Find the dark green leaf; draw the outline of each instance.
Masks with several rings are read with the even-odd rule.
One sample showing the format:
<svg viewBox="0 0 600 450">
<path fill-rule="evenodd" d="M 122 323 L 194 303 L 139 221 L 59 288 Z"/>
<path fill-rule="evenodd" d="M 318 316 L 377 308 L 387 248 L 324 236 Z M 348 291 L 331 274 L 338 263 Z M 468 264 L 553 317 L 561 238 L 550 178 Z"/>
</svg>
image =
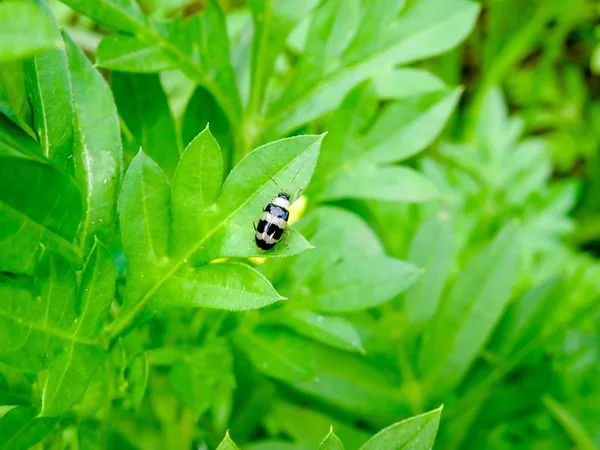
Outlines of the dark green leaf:
<svg viewBox="0 0 600 450">
<path fill-rule="evenodd" d="M 20 59 L 45 50 L 60 47 L 60 37 L 50 16 L 37 4 L 27 2 L 8 1 L 0 3 L 0 62 Z"/>
<path fill-rule="evenodd" d="M 54 430 L 56 423 L 55 419 L 43 417 L 38 417 L 35 408 L 23 406 L 14 408 L 7 412 L 0 420 L 0 449 L 5 450 L 26 450 L 31 448 L 40 442 Z"/>
<path fill-rule="evenodd" d="M 315 376 L 314 365 L 314 355 L 310 342 L 296 335 L 279 328 L 261 327 L 248 332 L 239 332 L 234 337 L 234 343 L 243 351 L 258 370 L 268 376 L 291 382 L 297 382 L 311 379 Z"/>
<path fill-rule="evenodd" d="M 361 450 L 391 450 L 400 448 L 408 450 L 428 450 L 432 449 L 437 432 L 442 409 L 442 407 L 424 414 L 410 418 L 395 424 L 381 431 L 377 434 L 361 447 Z"/>
<path fill-rule="evenodd" d="M 71 78 L 71 87 L 75 117 L 75 174 L 86 200 L 86 213 L 78 235 L 82 246 L 89 249 L 93 244 L 95 235 L 104 242 L 110 237 L 114 226 L 116 198 L 117 190 L 120 182 L 122 167 L 122 149 L 119 126 L 116 110 L 110 89 L 100 74 L 89 61 L 80 49 L 65 33 L 64 39 Z"/>
<path fill-rule="evenodd" d="M 179 160 L 181 144 L 177 135 L 175 126 L 163 88 L 157 75 L 135 74 L 128 74 L 116 72 L 111 75 L 111 85 L 120 116 L 133 140 L 126 144 L 137 152 L 140 148 L 159 165 L 164 173 L 171 179 Z"/>
</svg>

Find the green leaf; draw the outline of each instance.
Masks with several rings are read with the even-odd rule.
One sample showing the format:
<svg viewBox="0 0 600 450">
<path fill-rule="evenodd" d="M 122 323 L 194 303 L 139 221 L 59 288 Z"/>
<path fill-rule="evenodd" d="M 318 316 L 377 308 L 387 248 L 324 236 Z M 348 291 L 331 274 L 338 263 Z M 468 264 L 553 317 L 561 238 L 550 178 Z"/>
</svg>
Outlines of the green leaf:
<svg viewBox="0 0 600 450">
<path fill-rule="evenodd" d="M 20 60 L 0 64 L 0 98 L 4 97 L 5 106 L 2 108 L 7 117 L 16 124 L 30 136 L 35 139 L 35 134 L 33 130 L 33 114 L 26 86 L 25 62 Z"/>
<path fill-rule="evenodd" d="M 404 308 L 406 312 L 408 324 L 412 327 L 418 328 L 428 322 L 437 311 L 443 289 L 448 277 L 454 259 L 453 248 L 453 222 L 451 216 L 445 211 L 439 211 L 433 218 L 423 221 L 417 230 L 410 246 L 408 260 L 416 266 L 424 269 L 424 273 L 405 294 Z"/>
<path fill-rule="evenodd" d="M 32 102 L 35 130 L 42 148 L 44 156 L 61 168 L 68 167 L 68 159 L 73 156 L 74 135 L 73 126 L 75 120 L 71 98 L 70 76 L 68 70 L 67 59 L 62 40 L 60 49 L 47 51 L 36 55 L 26 64 L 27 86 L 28 92 Z"/>
<path fill-rule="evenodd" d="M 310 342 L 296 335 L 279 328 L 262 326 L 250 331 L 240 331 L 234 335 L 234 342 L 237 347 L 246 354 L 257 370 L 268 376 L 291 382 L 297 382 L 311 379 L 315 376 L 314 365 L 315 364 L 313 351 Z"/>
<path fill-rule="evenodd" d="M 128 371 L 127 378 L 130 389 L 131 408 L 136 411 L 137 411 L 144 397 L 147 387 L 149 375 L 149 365 L 145 354 L 142 353 L 133 358 L 128 367 Z"/>
<path fill-rule="evenodd" d="M 550 396 L 544 396 L 543 400 L 544 404 L 548 409 L 552 415 L 560 424 L 564 429 L 577 449 L 586 450 L 593 450 L 597 448 L 592 437 L 586 430 L 582 423 L 563 405 Z"/>
<path fill-rule="evenodd" d="M 442 53 L 454 47 L 467 36 L 473 26 L 479 10 L 477 3 L 460 0 L 445 2 L 437 0 L 425 0 L 416 3 L 397 16 L 405 2 L 378 2 L 377 7 L 363 6 L 363 16 L 357 31 L 350 35 L 350 41 L 341 43 L 345 49 L 338 59 L 332 60 L 322 60 L 321 65 L 326 63 L 331 66 L 318 81 L 311 77 L 305 81 L 292 76 L 282 94 L 268 105 L 267 113 L 271 126 L 270 135 L 278 136 L 288 132 L 335 109 L 350 90 L 359 83 L 386 68 L 415 61 Z M 313 22 L 321 20 L 332 28 L 324 27 L 323 32 L 331 33 L 336 20 L 325 21 L 316 13 Z M 302 59 L 313 58 L 308 48 Z M 329 2 L 324 2 L 320 9 L 327 10 Z M 329 8 L 330 14 L 336 16 L 336 8 Z M 299 63 L 296 70 L 303 66 Z"/>
<path fill-rule="evenodd" d="M 79 232 L 79 239 L 82 246 L 88 249 L 93 245 L 95 235 L 104 242 L 112 235 L 115 217 L 116 196 L 121 177 L 122 165 L 122 149 L 119 126 L 116 110 L 110 89 L 100 74 L 93 66 L 79 48 L 67 35 L 63 33 L 71 79 L 71 87 L 75 117 L 75 176 L 83 192 L 86 203 L 86 213 Z"/>
<path fill-rule="evenodd" d="M 323 155 L 316 170 L 315 189 L 322 199 L 356 198 L 406 202 L 422 202 L 437 199 L 440 195 L 433 183 L 424 176 L 410 168 L 386 165 L 413 156 L 430 145 L 442 130 L 459 99 L 461 89 L 422 96 L 412 97 L 389 104 L 374 121 L 377 103 L 373 89 L 369 84 L 362 84 L 348 94 L 330 126 L 331 131 L 324 143 Z M 372 125 L 366 130 L 366 125 Z"/>
<path fill-rule="evenodd" d="M 330 431 L 323 441 L 319 444 L 319 450 L 342 450 L 345 448 L 339 438 L 335 435 L 333 431 L 333 427 L 331 427 Z"/>
<path fill-rule="evenodd" d="M 177 68 L 176 63 L 172 60 L 159 42 L 148 44 L 135 37 L 128 35 L 115 34 L 107 36 L 100 42 L 96 56 L 96 65 L 100 67 L 117 71 L 130 72 L 153 73 Z"/>
<path fill-rule="evenodd" d="M 215 0 L 210 0 L 201 12 L 183 20 L 178 18 L 171 22 L 158 27 L 148 25 L 139 7 L 131 0 L 64 0 L 62 1 L 77 11 L 107 25 L 135 36 L 135 38 L 112 38 L 104 44 L 100 58 L 100 64 L 108 65 L 113 69 L 139 71 L 156 71 L 171 68 L 178 68 L 195 81 L 210 90 L 232 125 L 236 128 L 241 122 L 241 104 L 233 70 L 229 61 L 229 45 L 223 14 Z M 202 53 L 202 58 L 198 58 L 198 52 Z"/>
<path fill-rule="evenodd" d="M 396 449 L 400 448 L 410 450 L 432 450 L 437 432 L 442 409 L 442 407 L 437 409 L 427 413 L 412 417 L 382 430 L 361 447 L 361 450 L 379 450 Z"/>
<path fill-rule="evenodd" d="M 2 222 L 0 229 L 0 271 L 17 273 L 32 274 L 41 250 L 45 249 L 59 253 L 77 266 L 81 264 L 81 255 L 73 243 L 82 214 L 82 203 L 80 191 L 71 177 L 38 159 L 31 159 L 13 147 L 4 147 L 0 141 L 0 215 Z"/>
<path fill-rule="evenodd" d="M 206 211 L 216 206 L 223 179 L 223 164 L 221 151 L 218 144 L 207 127 L 195 139 L 190 142 L 182 156 L 173 181 L 172 213 L 173 227 L 173 246 L 176 255 L 185 251 L 188 245 L 206 234 L 208 225 Z"/>
<path fill-rule="evenodd" d="M 169 376 L 172 388 L 179 401 L 199 416 L 211 408 L 217 403 L 219 394 L 224 390 L 232 392 L 235 387 L 235 378 L 233 374 L 233 357 L 229 348 L 223 340 L 217 340 L 195 349 L 188 353 L 185 358 L 172 367 Z"/>
<path fill-rule="evenodd" d="M 428 94 L 447 90 L 447 86 L 438 78 L 429 72 L 422 69 L 410 68 L 397 68 L 377 73 L 373 78 L 373 86 L 378 97 L 382 99 L 400 99 Z"/>
<path fill-rule="evenodd" d="M 331 346 L 345 350 L 364 354 L 364 350 L 359 333 L 351 323 L 339 317 L 326 316 L 309 311 L 297 310 L 285 310 L 280 313 L 265 317 L 266 322 L 274 321 L 274 322 L 288 327 L 300 334 L 307 337 Z"/>
<path fill-rule="evenodd" d="M 301 221 L 298 226 L 300 231 L 307 234 L 316 248 L 309 253 L 298 255 L 287 269 L 287 281 L 282 287 L 283 291 L 295 301 L 319 311 L 328 312 L 345 312 L 361 310 L 382 304 L 407 289 L 415 280 L 420 272 L 412 265 L 387 256 L 384 252 L 377 238 L 366 224 L 355 215 L 336 208 L 318 208 L 316 212 Z"/>
<path fill-rule="evenodd" d="M 0 420 L 0 449 L 5 450 L 25 450 L 31 448 L 40 442 L 47 436 L 54 431 L 56 424 L 56 419 L 44 417 L 37 417 L 37 411 L 33 408 L 26 405 L 21 407 L 15 407 L 2 416 Z"/>
<path fill-rule="evenodd" d="M 217 448 L 217 450 L 240 450 L 230 437 L 229 435 L 229 431 L 227 431 L 225 436 Z"/>
<path fill-rule="evenodd" d="M 52 18 L 37 4 L 27 2 L 7 1 L 0 4 L 0 62 L 16 60 L 30 56 L 36 53 L 58 47 L 60 43 L 60 36 L 55 28 Z"/>
<path fill-rule="evenodd" d="M 101 23 L 118 30 L 134 33 L 145 24 L 146 20 L 142 11 L 135 0 L 63 0 L 63 2 L 76 11 L 88 16 Z"/>
<path fill-rule="evenodd" d="M 429 386 L 439 392 L 455 386 L 464 376 L 485 344 L 490 334 L 507 306 L 515 279 L 519 254 L 518 235 L 518 227 L 514 223 L 505 226 L 492 242 L 487 245 L 469 261 L 457 279 L 448 297 L 443 300 L 437 314 L 425 333 L 420 355 L 421 372 L 427 374 Z"/>
<path fill-rule="evenodd" d="M 126 144 L 137 152 L 140 148 L 159 165 L 168 178 L 172 178 L 182 150 L 164 90 L 157 75 L 129 74 L 114 72 L 111 76 L 111 85 L 120 117 L 130 133 L 130 141 Z"/>
</svg>

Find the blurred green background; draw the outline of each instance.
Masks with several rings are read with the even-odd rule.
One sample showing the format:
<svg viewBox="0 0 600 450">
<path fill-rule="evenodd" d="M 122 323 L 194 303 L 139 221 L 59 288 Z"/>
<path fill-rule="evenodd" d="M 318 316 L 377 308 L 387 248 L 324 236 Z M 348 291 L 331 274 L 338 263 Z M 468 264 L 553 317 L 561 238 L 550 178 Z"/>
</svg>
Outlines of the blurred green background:
<svg viewBox="0 0 600 450">
<path fill-rule="evenodd" d="M 110 84 L 119 115 L 125 168 L 141 146 L 186 146 L 208 123 L 223 152 L 226 171 L 236 165 L 253 147 L 282 137 L 327 131 L 317 169 L 301 206 L 297 228 L 317 249 L 293 257 L 252 262 L 292 304 L 258 313 L 236 313 L 208 310 L 170 311 L 152 318 L 123 339 L 121 355 L 111 352 L 113 374 L 96 375 L 82 400 L 56 423 L 39 448 L 215 448 L 227 429 L 242 450 L 316 449 L 331 425 L 347 448 L 357 448 L 374 433 L 390 424 L 444 405 L 435 449 L 600 449 L 600 4 L 590 0 L 487 0 L 473 3 L 454 0 L 361 1 L 356 18 L 343 1 L 248 1 L 255 10 L 275 8 L 271 42 L 279 42 L 272 71 L 262 79 L 248 68 L 257 54 L 252 45 L 252 12 L 243 0 L 220 0 L 242 107 L 238 128 L 218 100 L 181 66 L 160 59 L 133 60 L 125 45 L 130 32 L 80 14 L 85 1 L 47 2 L 53 16 Z M 296 307 L 320 289 L 325 297 L 341 286 L 326 282 L 330 272 L 349 285 L 353 274 L 366 282 L 352 299 L 373 307 L 326 311 L 331 318 L 343 320 L 359 338 L 359 345 L 327 343 Z M 173 42 L 184 42 L 194 31 L 176 21 L 205 16 L 205 0 L 136 0 L 149 24 Z M 20 60 L 0 64 L 0 114 L 35 137 L 32 106 L 16 73 Z M 239 342 L 250 337 L 294 358 L 312 360 L 317 377 L 307 382 L 259 366 L 266 356 Z M 303 92 L 369 60 L 376 71 L 325 91 L 337 92 L 284 115 Z M 367 263 L 374 257 L 408 261 L 421 269 L 416 281 L 387 285 L 368 272 Z M 207 18 L 200 25 L 211 41 L 184 47 L 188 58 L 218 80 L 224 69 L 211 65 L 221 50 Z M 1 366 L 7 392 L 17 387 L 34 399 L 39 378 Z M 368 150 L 374 173 L 356 170 L 346 182 L 331 182 L 330 173 Z M 441 31 L 427 34 L 428 22 L 412 12 L 422 7 L 421 13 L 452 17 L 453 8 L 465 13 Z M 124 290 L 125 264 L 118 236 L 106 239 L 117 265 L 117 300 Z M 408 36 L 404 55 L 395 59 L 378 48 Z M 149 368 L 139 392 L 135 356 L 142 353 Z M 275 324 L 295 333 L 252 335 L 254 329 Z M 331 9 L 318 30 L 311 28 L 315 11 Z M 345 20 L 360 32 L 350 46 Z M 377 256 L 360 252 L 373 241 Z M 337 236 L 322 231 L 339 223 Z M 304 341 L 311 341 L 311 353 L 306 357 Z M 130 8 L 132 1 L 122 0 L 118 8 Z M 467 18 L 477 5 L 476 21 Z"/>
</svg>

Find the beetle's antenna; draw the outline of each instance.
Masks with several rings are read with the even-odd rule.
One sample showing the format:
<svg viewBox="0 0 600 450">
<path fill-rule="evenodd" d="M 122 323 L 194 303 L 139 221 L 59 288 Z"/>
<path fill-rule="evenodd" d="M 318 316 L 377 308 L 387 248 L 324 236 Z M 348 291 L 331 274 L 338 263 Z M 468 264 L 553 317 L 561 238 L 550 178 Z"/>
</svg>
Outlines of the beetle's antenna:
<svg viewBox="0 0 600 450">
<path fill-rule="evenodd" d="M 304 166 L 308 163 L 309 159 L 307 159 L 300 167 L 296 173 L 291 180 L 286 191 L 283 191 L 287 193 L 291 187 L 291 186 L 293 182 Z"/>
<path fill-rule="evenodd" d="M 285 192 L 281 187 L 270 174 L 266 171 L 264 167 L 258 158 L 256 158 L 256 161 L 260 164 L 258 164 L 263 172 L 280 190 L 280 191 Z"/>
</svg>

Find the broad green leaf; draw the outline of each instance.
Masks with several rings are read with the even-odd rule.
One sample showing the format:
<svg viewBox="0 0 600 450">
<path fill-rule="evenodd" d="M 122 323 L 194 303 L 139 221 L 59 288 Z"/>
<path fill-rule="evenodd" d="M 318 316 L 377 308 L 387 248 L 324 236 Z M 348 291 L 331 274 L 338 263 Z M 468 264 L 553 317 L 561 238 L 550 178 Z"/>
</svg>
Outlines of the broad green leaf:
<svg viewBox="0 0 600 450">
<path fill-rule="evenodd" d="M 61 40 L 61 49 L 51 50 L 36 55 L 26 64 L 27 88 L 32 102 L 35 128 L 44 156 L 61 168 L 68 167 L 69 160 L 73 155 L 74 136 L 73 127 L 74 119 L 71 95 L 70 76 L 68 70 L 67 59 L 63 44 Z"/>
<path fill-rule="evenodd" d="M 373 78 L 373 86 L 378 97 L 382 99 L 401 99 L 415 96 L 444 91 L 447 90 L 447 86 L 438 78 L 429 72 L 422 69 L 410 68 L 398 68 L 377 73 Z"/>
<path fill-rule="evenodd" d="M 81 246 L 88 249 L 93 245 L 94 235 L 104 242 L 110 237 L 114 226 L 117 188 L 120 182 L 122 167 L 122 147 L 118 120 L 116 110 L 110 89 L 100 74 L 92 65 L 80 49 L 67 35 L 63 33 L 71 79 L 71 87 L 75 117 L 75 140 L 74 157 L 76 178 L 83 192 L 86 203 L 86 213 L 79 232 Z"/>
<path fill-rule="evenodd" d="M 4 146 L 0 144 L 0 271 L 29 274 L 33 273 L 39 255 L 43 248 L 59 253 L 77 266 L 81 264 L 81 255 L 73 243 L 82 214 L 82 203 L 80 191 L 71 177 L 40 160 L 27 158 L 23 153 L 12 147 Z"/>
<path fill-rule="evenodd" d="M 396 449 L 400 448 L 410 450 L 432 450 L 438 428 L 442 407 L 427 413 L 412 417 L 382 430 L 361 447 L 361 450 L 379 450 Z"/>
<path fill-rule="evenodd" d="M 365 223 L 355 215 L 336 208 L 319 208 L 316 212 L 302 220 L 298 226 L 299 230 L 307 235 L 316 248 L 309 253 L 298 255 L 288 267 L 285 280 L 281 287 L 286 294 L 295 301 L 319 311 L 328 312 L 343 312 L 361 310 L 384 303 L 405 290 L 415 281 L 419 272 L 417 268 L 405 262 L 386 256 L 377 238 Z"/>
<path fill-rule="evenodd" d="M 364 350 L 359 333 L 355 327 L 349 322 L 339 317 L 326 316 L 309 311 L 299 310 L 285 310 L 280 313 L 265 317 L 265 320 L 274 322 L 288 327 L 300 334 L 307 337 L 331 346 L 345 350 L 364 354 Z"/>
<path fill-rule="evenodd" d="M 407 203 L 420 203 L 439 199 L 441 195 L 433 183 L 422 174 L 408 167 L 394 166 L 379 166 L 362 164 L 352 171 L 333 179 L 327 186 L 321 197 L 324 200 L 330 200 L 348 198 L 374 199 Z"/>
<path fill-rule="evenodd" d="M 7 1 L 0 4 L 0 62 L 16 60 L 30 56 L 36 53 L 58 47 L 60 43 L 60 37 L 49 14 L 37 4 L 27 2 Z"/>
<path fill-rule="evenodd" d="M 217 450 L 240 450 L 230 437 L 229 435 L 229 431 L 227 431 L 226 435 L 217 448 Z"/>
<path fill-rule="evenodd" d="M 239 331 L 234 337 L 234 344 L 246 354 L 257 370 L 270 377 L 277 378 L 292 383 L 312 379 L 315 375 L 314 368 L 315 364 L 313 350 L 309 341 L 282 329 L 271 327 L 262 326 L 250 331 Z"/>
<path fill-rule="evenodd" d="M 175 254 L 179 254 L 186 250 L 189 243 L 205 235 L 207 231 L 207 210 L 214 208 L 218 199 L 223 177 L 223 164 L 221 151 L 218 144 L 207 127 L 195 139 L 190 142 L 181 157 L 181 162 L 177 167 L 173 181 L 172 210 L 173 232 L 173 246 Z"/>
<path fill-rule="evenodd" d="M 408 260 L 416 266 L 425 270 L 421 276 L 405 294 L 404 308 L 409 326 L 418 328 L 430 320 L 437 311 L 443 289 L 449 274 L 454 257 L 453 250 L 453 223 L 452 218 L 448 212 L 442 210 L 430 219 L 424 220 L 416 231 L 410 246 Z"/>
<path fill-rule="evenodd" d="M 96 64 L 97 66 L 117 71 L 130 72 L 151 73 L 174 69 L 177 67 L 176 62 L 172 59 L 159 42 L 149 44 L 131 35 L 114 34 L 107 36 L 100 42 L 96 56 Z"/>
<path fill-rule="evenodd" d="M 362 356 L 338 350 L 318 344 L 313 345 L 316 358 L 315 373 L 313 377 L 308 380 L 296 381 L 293 385 L 294 389 L 337 408 L 375 420 L 379 418 L 388 419 L 406 413 L 407 409 L 405 395 L 398 387 L 397 375 L 383 364 L 373 362 Z"/>
<path fill-rule="evenodd" d="M 172 178 L 179 159 L 181 145 L 178 138 L 165 93 L 160 82 L 158 75 L 136 74 L 130 74 L 114 72 L 111 77 L 111 86 L 120 117 L 125 124 L 132 138 L 127 144 L 128 148 L 135 149 L 135 154 L 140 148 L 159 165 L 168 178 Z"/>
<path fill-rule="evenodd" d="M 25 406 L 21 406 L 12 409 L 2 416 L 0 420 L 0 449 L 5 450 L 25 450 L 31 448 L 40 442 L 47 436 L 54 431 L 57 420 L 45 417 L 38 417 L 36 411 L 33 407 Z"/>
<path fill-rule="evenodd" d="M 333 431 L 333 427 L 331 427 L 330 431 L 323 441 L 319 444 L 319 450 L 342 450 L 345 448 L 339 438 L 335 435 Z"/>
<path fill-rule="evenodd" d="M 441 306 L 425 333 L 420 353 L 420 362 L 422 373 L 427 375 L 430 387 L 441 393 L 457 384 L 463 377 L 478 355 L 508 304 L 515 279 L 519 254 L 518 235 L 518 227 L 514 223 L 508 225 L 496 236 L 494 240 L 473 257 L 464 268 L 447 297 L 441 302 Z"/>
<path fill-rule="evenodd" d="M 480 7 L 476 3 L 460 0 L 442 2 L 435 0 L 425 0 L 415 3 L 397 16 L 404 2 L 379 2 L 377 7 L 364 6 L 367 17 L 363 19 L 339 61 L 323 60 L 322 64 L 338 63 L 319 80 L 310 79 L 305 83 L 292 76 L 287 87 L 280 96 L 269 104 L 267 113 L 271 126 L 270 135 L 277 136 L 284 134 L 335 109 L 352 87 L 387 68 L 415 61 L 442 53 L 454 47 L 467 36 L 473 26 Z M 308 51 L 302 57 L 310 58 Z M 327 2 L 321 7 L 327 9 Z M 317 14 L 313 20 L 317 20 Z"/>
</svg>

